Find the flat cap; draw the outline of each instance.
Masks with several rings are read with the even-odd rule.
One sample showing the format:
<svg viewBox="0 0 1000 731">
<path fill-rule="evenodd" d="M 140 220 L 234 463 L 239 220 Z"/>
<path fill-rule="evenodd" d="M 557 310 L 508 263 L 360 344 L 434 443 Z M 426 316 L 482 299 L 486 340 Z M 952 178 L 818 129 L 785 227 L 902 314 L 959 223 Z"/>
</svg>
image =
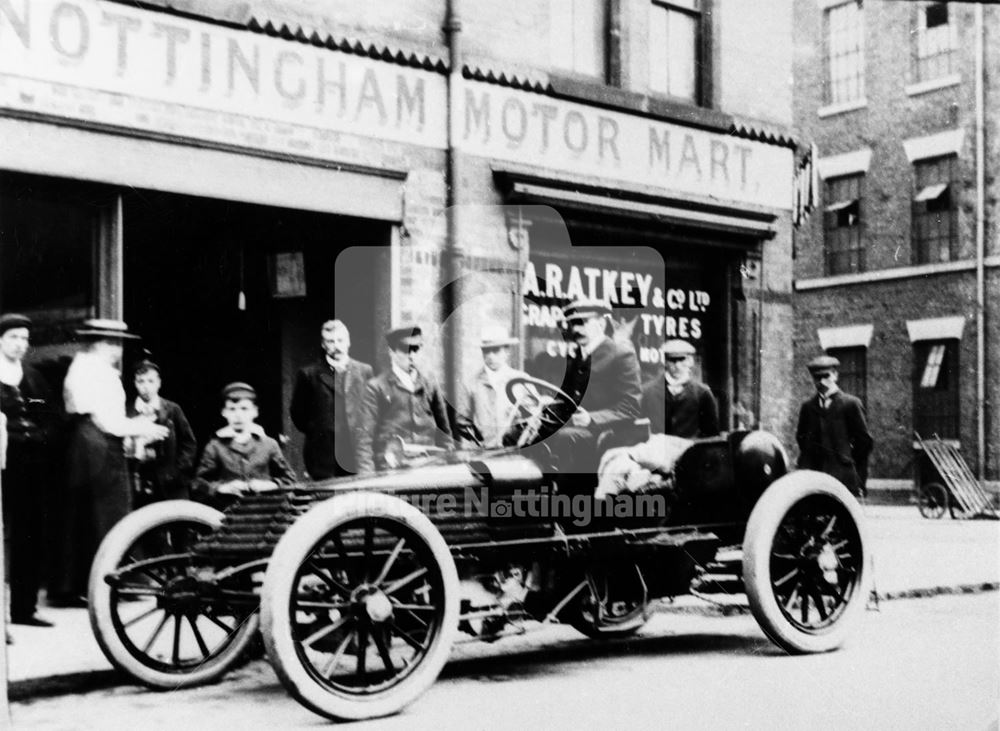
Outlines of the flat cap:
<svg viewBox="0 0 1000 731">
<path fill-rule="evenodd" d="M 76 331 L 77 336 L 91 339 L 126 340 L 135 340 L 140 339 L 138 335 L 128 332 L 128 328 L 125 322 L 112 319 L 87 319 Z"/>
<path fill-rule="evenodd" d="M 403 347 L 418 346 L 423 346 L 422 332 L 421 327 L 414 325 L 406 325 L 388 331 L 385 336 L 387 342 L 390 348 L 395 350 Z"/>
<path fill-rule="evenodd" d="M 224 401 L 233 400 L 249 399 L 253 401 L 257 400 L 257 394 L 254 388 L 246 382 L 233 382 L 226 385 L 222 391 L 222 397 Z"/>
<path fill-rule="evenodd" d="M 686 341 L 678 339 L 672 339 L 664 342 L 661 347 L 661 351 L 665 357 L 669 358 L 674 357 L 680 357 L 693 356 L 696 352 L 695 347 Z"/>
<path fill-rule="evenodd" d="M 32 324 L 31 320 L 26 316 L 14 313 L 8 313 L 0 316 L 0 336 L 8 330 L 18 328 L 30 328 Z"/>
<path fill-rule="evenodd" d="M 481 332 L 480 345 L 481 349 L 486 349 L 511 346 L 519 342 L 518 338 L 511 337 L 510 333 L 503 326 L 497 325 L 484 326 Z"/>
<path fill-rule="evenodd" d="M 609 304 L 604 300 L 592 298 L 575 299 L 563 308 L 563 315 L 566 320 L 580 320 L 595 317 L 611 315 L 612 310 Z"/>
<path fill-rule="evenodd" d="M 838 370 L 840 366 L 840 361 L 834 357 L 826 355 L 822 355 L 815 358 L 806 365 L 810 373 L 815 373 L 820 371 L 833 370 Z"/>
<path fill-rule="evenodd" d="M 133 370 L 133 375 L 137 375 L 146 373 L 150 371 L 154 371 L 158 374 L 162 373 L 159 365 L 151 360 L 147 359 L 144 359 L 136 364 Z"/>
</svg>

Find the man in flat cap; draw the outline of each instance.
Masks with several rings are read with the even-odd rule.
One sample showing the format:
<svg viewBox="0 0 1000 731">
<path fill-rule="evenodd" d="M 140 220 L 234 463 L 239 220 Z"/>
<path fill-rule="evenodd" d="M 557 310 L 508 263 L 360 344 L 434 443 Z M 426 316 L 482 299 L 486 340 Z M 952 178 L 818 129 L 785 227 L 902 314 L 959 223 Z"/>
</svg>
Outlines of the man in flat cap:
<svg viewBox="0 0 1000 731">
<path fill-rule="evenodd" d="M 644 384 L 642 398 L 642 413 L 650 419 L 650 431 L 689 439 L 713 436 L 719 434 L 718 406 L 710 389 L 692 377 L 695 349 L 691 344 L 683 340 L 673 339 L 663 343 L 661 351 L 664 362 L 664 372 Z"/>
<path fill-rule="evenodd" d="M 506 394 L 506 385 L 513 378 L 526 376 L 525 372 L 512 368 L 509 364 L 511 346 L 519 342 L 517 338 L 512 338 L 503 326 L 491 325 L 483 328 L 480 343 L 484 365 L 462 389 L 457 405 L 458 427 L 463 438 L 489 448 L 502 446 L 503 430 L 510 418 L 513 405 Z"/>
<path fill-rule="evenodd" d="M 565 334 L 575 345 L 575 352 L 568 364 L 562 390 L 572 397 L 577 406 L 568 423 L 553 435 L 553 451 L 562 459 L 571 460 L 561 468 L 580 473 L 596 474 L 600 442 L 615 429 L 631 425 L 640 414 L 641 383 L 638 360 L 632 343 L 618 342 L 608 336 L 607 330 L 611 314 L 611 307 L 603 300 L 581 299 L 564 306 Z"/>
<path fill-rule="evenodd" d="M 825 354 L 810 361 L 807 366 L 817 393 L 801 405 L 796 436 L 800 452 L 798 468 L 817 470 L 830 474 L 841 482 L 856 496 L 863 495 L 866 483 L 868 458 L 873 447 L 873 439 L 868 429 L 863 406 L 859 399 L 840 390 L 837 384 L 839 360 Z"/>
<path fill-rule="evenodd" d="M 365 473 L 396 467 L 389 447 L 400 439 L 407 444 L 428 445 L 449 449 L 454 446 L 444 399 L 436 382 L 417 368 L 418 353 L 424 345 L 420 326 L 409 325 L 391 330 L 385 335 L 391 361 L 391 367 L 367 383 L 358 442 L 358 472 Z"/>
<path fill-rule="evenodd" d="M 290 404 L 290 414 L 293 424 L 305 434 L 303 453 L 306 470 L 311 479 L 317 480 L 358 473 L 357 451 L 366 385 L 373 375 L 373 369 L 369 364 L 355 360 L 349 356 L 351 342 L 348 328 L 341 320 L 329 320 L 323 324 L 321 331 L 322 358 L 299 371 Z"/>
</svg>

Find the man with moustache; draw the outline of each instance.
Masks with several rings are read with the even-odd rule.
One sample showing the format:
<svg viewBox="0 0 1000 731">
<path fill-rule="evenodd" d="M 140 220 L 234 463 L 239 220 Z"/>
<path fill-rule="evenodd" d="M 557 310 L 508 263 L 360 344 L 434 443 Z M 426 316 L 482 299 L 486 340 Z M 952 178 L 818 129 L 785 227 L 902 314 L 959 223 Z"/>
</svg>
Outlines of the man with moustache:
<svg viewBox="0 0 1000 731">
<path fill-rule="evenodd" d="M 350 332 L 343 322 L 335 319 L 324 323 L 321 330 L 322 358 L 299 371 L 294 388 L 290 406 L 290 414 L 293 424 L 306 435 L 303 455 L 307 474 L 315 480 L 358 473 L 358 443 L 366 384 L 373 375 L 373 368 L 368 364 L 350 358 Z"/>
<path fill-rule="evenodd" d="M 553 453 L 559 460 L 561 470 L 590 475 L 596 474 L 600 450 L 606 446 L 606 438 L 617 429 L 628 428 L 640 414 L 641 385 L 639 364 L 633 345 L 609 338 L 607 331 L 612 309 L 606 302 L 594 299 L 579 299 L 564 307 L 565 335 L 577 346 L 574 356 L 569 360 L 562 388 L 574 401 L 576 408 L 567 422 L 550 439 Z"/>
<path fill-rule="evenodd" d="M 393 450 L 400 440 L 408 444 L 431 446 L 447 449 L 453 448 L 453 440 L 445 402 L 435 381 L 417 368 L 418 353 L 424 345 L 420 326 L 409 325 L 391 330 L 385 335 L 391 359 L 391 367 L 367 383 L 358 442 L 359 472 L 365 473 L 398 467 L 401 463 Z"/>
</svg>

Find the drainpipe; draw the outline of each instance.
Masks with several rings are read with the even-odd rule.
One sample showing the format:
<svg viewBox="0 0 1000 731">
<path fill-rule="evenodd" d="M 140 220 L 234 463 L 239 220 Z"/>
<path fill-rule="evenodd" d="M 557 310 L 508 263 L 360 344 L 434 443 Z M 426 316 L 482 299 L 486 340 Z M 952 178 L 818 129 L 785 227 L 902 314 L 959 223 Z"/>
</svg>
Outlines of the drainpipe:
<svg viewBox="0 0 1000 731">
<path fill-rule="evenodd" d="M 464 251 L 460 236 L 457 187 L 459 179 L 458 163 L 455 148 L 456 129 L 452 118 L 458 103 L 458 95 L 461 89 L 462 69 L 460 0 L 446 0 L 444 30 L 449 56 L 449 70 L 447 78 L 445 201 L 446 228 L 445 259 L 446 282 L 443 315 L 448 318 L 444 341 L 445 351 L 445 387 L 449 402 L 454 405 L 459 382 L 462 374 L 462 346 L 464 331 L 462 309 L 462 279 Z"/>
<path fill-rule="evenodd" d="M 985 100 L 985 39 L 984 10 L 982 4 L 975 5 L 975 96 L 976 111 L 975 115 L 976 197 L 976 321 L 977 343 L 976 392 L 977 414 L 977 475 L 981 481 L 985 479 L 985 451 L 986 447 L 985 430 L 985 288 L 985 144 L 984 118 Z"/>
</svg>

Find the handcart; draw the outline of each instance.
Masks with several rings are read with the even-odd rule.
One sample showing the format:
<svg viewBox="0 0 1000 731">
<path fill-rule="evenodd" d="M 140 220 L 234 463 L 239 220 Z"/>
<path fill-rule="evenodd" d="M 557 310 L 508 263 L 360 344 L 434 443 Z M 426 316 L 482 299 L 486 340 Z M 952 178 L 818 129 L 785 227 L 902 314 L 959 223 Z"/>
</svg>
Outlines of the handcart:
<svg viewBox="0 0 1000 731">
<path fill-rule="evenodd" d="M 963 518 L 1000 519 L 989 497 L 971 471 L 957 447 L 939 438 L 936 434 L 931 439 L 924 439 L 915 431 L 915 437 L 920 446 L 920 454 L 917 459 L 915 486 L 919 510 L 922 516 L 929 519 L 940 519 L 947 512 L 955 519 Z"/>
</svg>

